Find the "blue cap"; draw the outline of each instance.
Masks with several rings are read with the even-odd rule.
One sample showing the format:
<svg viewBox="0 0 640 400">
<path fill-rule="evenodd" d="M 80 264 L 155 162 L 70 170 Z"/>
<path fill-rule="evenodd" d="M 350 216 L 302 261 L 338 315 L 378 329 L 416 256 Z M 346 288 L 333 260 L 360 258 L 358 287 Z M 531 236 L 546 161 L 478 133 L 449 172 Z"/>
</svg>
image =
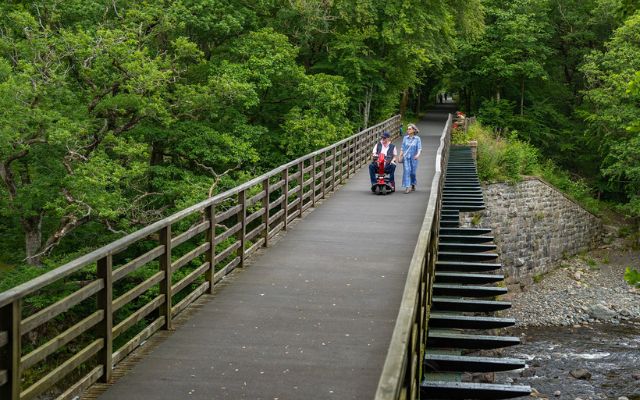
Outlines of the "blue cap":
<svg viewBox="0 0 640 400">
<path fill-rule="evenodd" d="M 390 133 L 389 132 L 385 130 L 384 132 L 383 130 L 382 137 L 383 138 L 388 138 L 390 137 Z"/>
</svg>

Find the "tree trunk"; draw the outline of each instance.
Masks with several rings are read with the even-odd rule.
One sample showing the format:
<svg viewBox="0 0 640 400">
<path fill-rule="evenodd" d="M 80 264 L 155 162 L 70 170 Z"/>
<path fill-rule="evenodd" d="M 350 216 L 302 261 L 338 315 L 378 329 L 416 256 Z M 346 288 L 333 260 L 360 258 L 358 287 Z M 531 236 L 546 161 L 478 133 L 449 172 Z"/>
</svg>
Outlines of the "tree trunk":
<svg viewBox="0 0 640 400">
<path fill-rule="evenodd" d="M 370 111 L 371 104 L 373 92 L 373 88 L 368 88 L 365 94 L 364 104 L 363 111 L 363 129 L 367 128 L 369 123 Z"/>
<path fill-rule="evenodd" d="M 464 109 L 467 114 L 471 114 L 470 94 L 470 90 L 466 87 L 462 87 L 461 92 L 461 97 L 464 101 Z"/>
<path fill-rule="evenodd" d="M 161 165 L 163 162 L 164 153 L 164 149 L 162 145 L 160 143 L 154 142 L 153 141 L 152 146 L 150 158 L 150 165 L 153 166 Z"/>
<path fill-rule="evenodd" d="M 416 115 L 419 115 L 421 110 L 421 91 L 418 91 L 417 94 L 417 98 L 415 110 Z"/>
<path fill-rule="evenodd" d="M 26 262 L 30 265 L 41 265 L 42 253 L 41 255 L 42 245 L 42 214 L 39 215 L 22 219 L 22 223 L 25 239 Z"/>
<path fill-rule="evenodd" d="M 520 115 L 523 116 L 524 112 L 524 91 L 525 87 L 524 76 L 521 80 L 521 84 L 520 109 Z"/>
<path fill-rule="evenodd" d="M 499 86 L 496 90 L 496 101 L 499 102 L 501 98 L 500 95 L 500 88 Z"/>
<path fill-rule="evenodd" d="M 402 96 L 400 106 L 400 112 L 401 118 L 404 118 L 406 111 L 409 98 L 409 93 L 408 89 L 406 89 L 402 92 Z"/>
</svg>

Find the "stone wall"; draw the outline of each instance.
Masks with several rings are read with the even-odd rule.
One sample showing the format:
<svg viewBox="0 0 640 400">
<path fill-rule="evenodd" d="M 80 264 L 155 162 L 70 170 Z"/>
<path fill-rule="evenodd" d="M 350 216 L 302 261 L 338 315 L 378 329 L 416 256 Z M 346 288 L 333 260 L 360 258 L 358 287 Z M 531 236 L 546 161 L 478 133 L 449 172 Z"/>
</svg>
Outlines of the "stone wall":
<svg viewBox="0 0 640 400">
<path fill-rule="evenodd" d="M 484 185 L 483 190 L 487 209 L 480 212 L 470 213 L 461 213 L 461 226 L 485 227 L 492 229 L 507 283 L 525 285 L 531 282 L 534 276 L 548 271 L 561 259 L 592 247 L 601 239 L 603 228 L 600 220 L 551 186 L 536 178 L 529 178 L 515 185 L 503 184 Z"/>
</svg>

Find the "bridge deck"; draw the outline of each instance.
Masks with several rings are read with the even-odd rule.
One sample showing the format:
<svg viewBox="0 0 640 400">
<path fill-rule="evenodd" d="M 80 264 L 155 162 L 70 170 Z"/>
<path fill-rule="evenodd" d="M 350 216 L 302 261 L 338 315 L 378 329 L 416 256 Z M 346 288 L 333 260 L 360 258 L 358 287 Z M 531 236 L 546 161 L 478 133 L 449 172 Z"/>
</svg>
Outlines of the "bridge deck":
<svg viewBox="0 0 640 400">
<path fill-rule="evenodd" d="M 147 355 L 103 394 L 100 399 L 327 399 L 361 399 L 373 397 L 381 371 L 397 314 L 408 268 L 426 208 L 430 185 L 434 172 L 434 158 L 449 108 L 444 106 L 431 113 L 419 124 L 423 145 L 423 154 L 419 168 L 417 192 L 406 195 L 399 189 L 394 195 L 376 196 L 369 192 L 368 172 L 364 167 L 327 201 L 289 229 L 282 239 L 251 261 L 251 266 L 233 274 L 189 320 Z M 397 185 L 401 184 L 402 166 L 396 172 Z"/>
</svg>

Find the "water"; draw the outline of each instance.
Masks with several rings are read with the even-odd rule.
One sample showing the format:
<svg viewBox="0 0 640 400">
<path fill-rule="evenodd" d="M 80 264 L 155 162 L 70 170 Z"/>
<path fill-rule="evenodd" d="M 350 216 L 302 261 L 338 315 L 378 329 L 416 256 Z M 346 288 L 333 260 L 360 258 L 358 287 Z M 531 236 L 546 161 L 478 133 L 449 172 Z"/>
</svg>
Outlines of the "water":
<svg viewBox="0 0 640 400">
<path fill-rule="evenodd" d="M 506 379 L 512 379 L 514 383 L 527 384 L 538 391 L 537 398 L 573 399 L 615 399 L 624 396 L 632 400 L 640 400 L 640 374 L 637 380 L 633 376 L 640 373 L 640 325 L 629 324 L 613 325 L 598 324 L 579 328 L 539 327 L 515 331 L 511 333 L 521 337 L 524 344 L 505 350 L 505 356 L 527 359 L 527 367 L 523 370 L 508 373 Z M 570 371 L 583 367 L 592 374 L 590 380 L 578 380 L 569 375 Z M 559 396 L 553 396 L 556 391 L 562 392 Z"/>
</svg>

